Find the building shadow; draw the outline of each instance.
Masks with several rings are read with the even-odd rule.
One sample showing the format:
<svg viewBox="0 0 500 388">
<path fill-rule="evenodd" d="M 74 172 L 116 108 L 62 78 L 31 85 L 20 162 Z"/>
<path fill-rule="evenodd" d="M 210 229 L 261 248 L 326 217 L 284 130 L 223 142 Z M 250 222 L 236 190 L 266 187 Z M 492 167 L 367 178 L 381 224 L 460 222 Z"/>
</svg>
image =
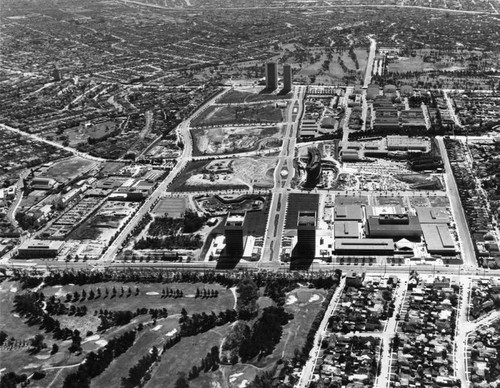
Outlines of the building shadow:
<svg viewBox="0 0 500 388">
<path fill-rule="evenodd" d="M 311 267 L 313 263 L 314 259 L 314 253 L 308 252 L 301 252 L 296 245 L 292 251 L 290 262 L 290 271 L 297 270 L 301 270 L 308 271 Z"/>
<path fill-rule="evenodd" d="M 228 256 L 221 255 L 219 259 L 217 261 L 216 267 L 214 267 L 218 270 L 230 270 L 235 269 L 240 262 L 241 260 L 241 255 L 240 257 Z"/>
<path fill-rule="evenodd" d="M 265 88 L 258 93 L 262 95 L 265 94 L 269 94 L 273 93 L 276 89 L 270 88 Z"/>
<path fill-rule="evenodd" d="M 288 96 L 288 94 L 291 99 L 292 95 L 292 94 L 290 90 L 287 90 L 284 89 L 280 90 L 277 94 L 277 95 L 282 96 Z"/>
</svg>

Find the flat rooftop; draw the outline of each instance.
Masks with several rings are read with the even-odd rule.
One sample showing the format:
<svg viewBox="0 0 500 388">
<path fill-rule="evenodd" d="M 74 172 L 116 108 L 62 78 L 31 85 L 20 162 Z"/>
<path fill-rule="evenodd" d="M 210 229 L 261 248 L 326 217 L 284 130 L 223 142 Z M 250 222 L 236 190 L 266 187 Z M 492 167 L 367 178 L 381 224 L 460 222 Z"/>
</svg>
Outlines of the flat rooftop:
<svg viewBox="0 0 500 388">
<path fill-rule="evenodd" d="M 366 209 L 367 217 L 378 216 L 382 215 L 383 214 L 403 214 L 403 211 L 400 205 L 380 205 L 376 206 L 367 206 Z"/>
<path fill-rule="evenodd" d="M 415 207 L 416 212 L 421 223 L 432 224 L 446 224 L 450 222 L 450 214 L 447 208 L 443 207 L 434 207 L 436 208 L 428 207 Z"/>
<path fill-rule="evenodd" d="M 245 217 L 245 213 L 229 213 L 229 214 L 226 220 L 225 226 L 242 227 L 244 223 Z"/>
<path fill-rule="evenodd" d="M 393 233 L 393 237 L 400 236 L 413 235 L 417 236 L 422 234 L 422 229 L 419 220 L 417 216 L 408 216 L 408 223 L 399 223 L 396 219 L 394 223 L 390 223 L 389 220 L 382 220 L 377 217 L 370 217 L 368 220 L 368 231 L 370 236 L 375 236 L 381 233 Z"/>
<path fill-rule="evenodd" d="M 422 229 L 424 237 L 429 253 L 456 253 L 454 241 L 449 230 L 448 226 L 444 224 L 422 224 Z"/>
<path fill-rule="evenodd" d="M 357 239 L 349 238 L 347 239 L 340 239 L 335 241 L 334 245 L 336 250 L 344 250 L 342 251 L 352 250 L 354 255 L 357 250 L 367 250 L 367 249 L 375 251 L 388 251 L 386 250 L 394 251 L 394 241 L 391 239 Z"/>
<path fill-rule="evenodd" d="M 23 242 L 19 247 L 19 249 L 26 250 L 60 250 L 64 244 L 64 242 L 62 241 L 50 240 L 33 240 L 29 241 L 30 240 Z"/>
<path fill-rule="evenodd" d="M 304 212 L 300 211 L 298 215 L 298 226 L 316 226 L 316 212 Z"/>
<path fill-rule="evenodd" d="M 335 207 L 335 220 L 348 221 L 362 221 L 364 219 L 362 209 L 360 205 L 352 204 L 354 205 L 339 205 Z"/>
<path fill-rule="evenodd" d="M 335 221 L 334 228 L 334 234 L 335 238 L 359 238 L 359 223 L 356 221 Z"/>
<path fill-rule="evenodd" d="M 407 136 L 391 135 L 393 136 L 387 136 L 387 144 L 388 148 L 397 147 L 406 147 L 411 148 L 415 147 L 419 148 L 423 148 L 427 147 L 428 142 L 424 139 L 420 138 L 411 138 Z"/>
</svg>

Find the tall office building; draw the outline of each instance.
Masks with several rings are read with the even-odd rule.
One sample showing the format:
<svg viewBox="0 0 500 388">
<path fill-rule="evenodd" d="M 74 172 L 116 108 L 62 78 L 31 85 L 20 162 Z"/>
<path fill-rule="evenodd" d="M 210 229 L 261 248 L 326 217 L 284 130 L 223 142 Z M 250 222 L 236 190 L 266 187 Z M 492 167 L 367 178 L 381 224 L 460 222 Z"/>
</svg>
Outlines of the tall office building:
<svg viewBox="0 0 500 388">
<path fill-rule="evenodd" d="M 266 89 L 273 90 L 277 89 L 278 83 L 278 66 L 276 62 L 271 62 L 266 64 Z"/>
<path fill-rule="evenodd" d="M 284 84 L 283 88 L 283 92 L 289 92 L 292 88 L 293 81 L 292 80 L 292 69 L 290 64 L 285 64 L 283 67 L 283 84 Z"/>
<path fill-rule="evenodd" d="M 306 211 L 299 211 L 298 215 L 297 232 L 298 236 L 297 247 L 297 252 L 300 256 L 310 258 L 315 256 L 316 240 L 316 212 Z"/>
<path fill-rule="evenodd" d="M 246 212 L 232 212 L 228 214 L 225 225 L 225 243 L 226 241 L 225 255 L 235 258 L 239 258 L 242 256 L 244 248 L 244 240 L 243 229 L 245 218 Z"/>
</svg>

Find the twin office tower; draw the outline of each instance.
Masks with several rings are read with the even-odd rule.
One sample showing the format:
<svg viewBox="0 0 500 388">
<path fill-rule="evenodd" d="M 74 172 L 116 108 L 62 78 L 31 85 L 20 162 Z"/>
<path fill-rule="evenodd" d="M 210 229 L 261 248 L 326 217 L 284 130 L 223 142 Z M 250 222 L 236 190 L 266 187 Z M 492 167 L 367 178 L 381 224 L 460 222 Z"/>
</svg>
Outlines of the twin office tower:
<svg viewBox="0 0 500 388">
<path fill-rule="evenodd" d="M 277 89 L 278 85 L 278 64 L 275 62 L 271 62 L 266 64 L 266 89 L 273 90 Z M 285 64 L 283 67 L 283 88 L 282 92 L 289 92 L 292 88 L 292 72 L 291 65 Z"/>
</svg>

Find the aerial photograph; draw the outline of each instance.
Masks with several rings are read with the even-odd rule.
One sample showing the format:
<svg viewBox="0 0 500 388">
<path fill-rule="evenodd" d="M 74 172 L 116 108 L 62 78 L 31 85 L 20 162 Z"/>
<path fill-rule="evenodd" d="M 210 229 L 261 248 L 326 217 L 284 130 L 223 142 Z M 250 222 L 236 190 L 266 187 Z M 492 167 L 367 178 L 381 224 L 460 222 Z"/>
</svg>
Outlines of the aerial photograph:
<svg viewBox="0 0 500 388">
<path fill-rule="evenodd" d="M 500 0 L 0 0 L 0 388 L 500 388 Z"/>
</svg>

